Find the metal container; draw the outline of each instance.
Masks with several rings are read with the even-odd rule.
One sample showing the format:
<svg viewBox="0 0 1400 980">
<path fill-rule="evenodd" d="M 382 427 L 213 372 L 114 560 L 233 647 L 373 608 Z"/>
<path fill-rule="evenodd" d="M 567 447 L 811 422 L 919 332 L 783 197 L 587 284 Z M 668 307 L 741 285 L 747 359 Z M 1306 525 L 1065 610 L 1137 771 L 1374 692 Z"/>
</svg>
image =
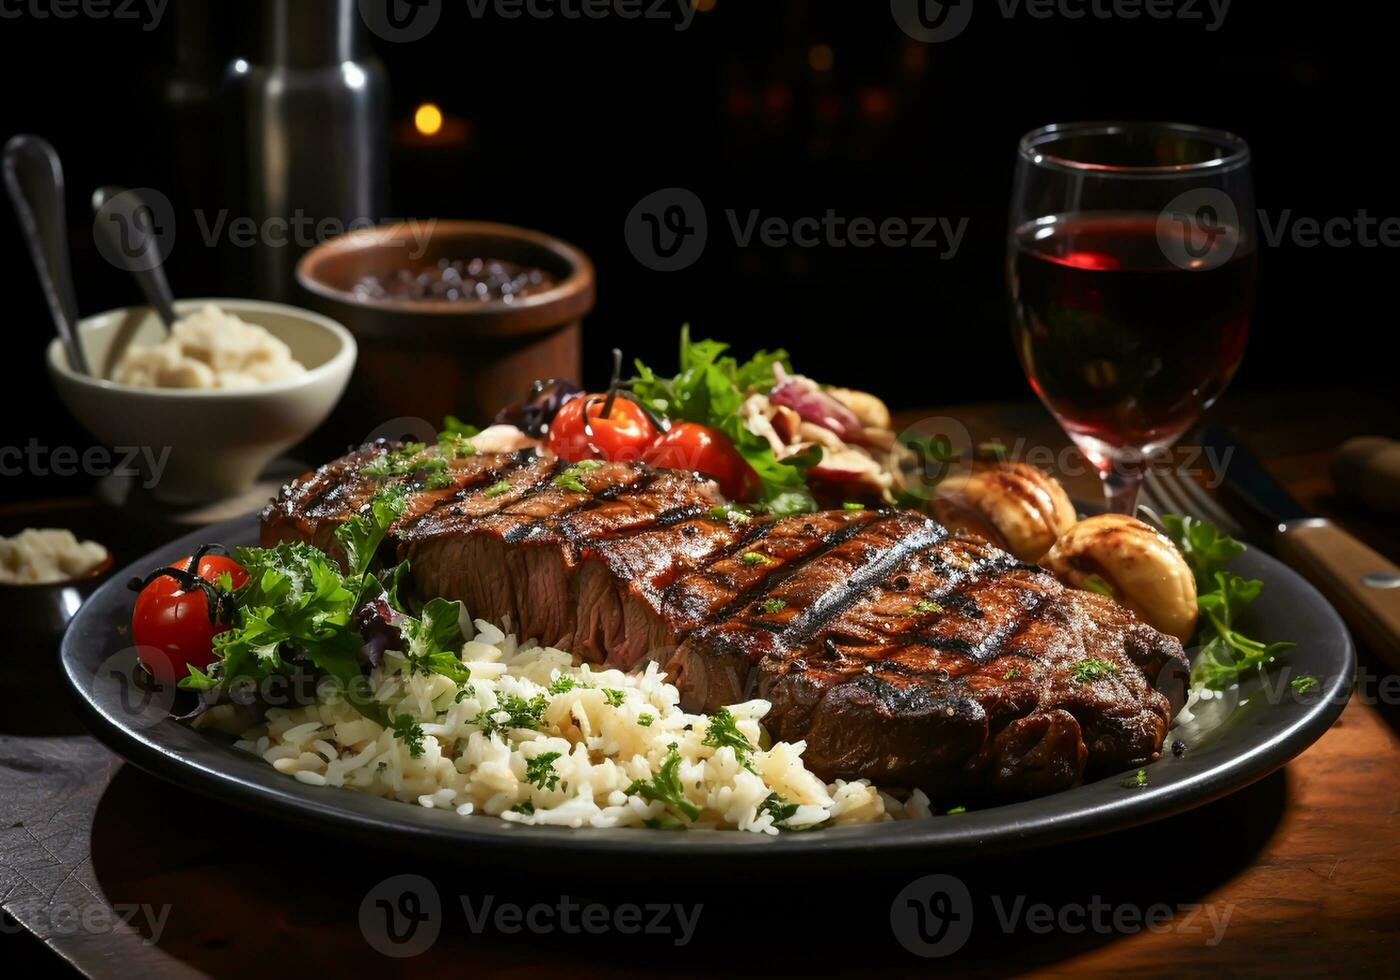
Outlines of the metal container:
<svg viewBox="0 0 1400 980">
<path fill-rule="evenodd" d="M 383 64 L 369 52 L 354 0 L 260 0 L 259 53 L 230 63 L 224 81 L 234 111 L 244 167 L 233 200 L 244 202 L 256 228 L 256 245 L 235 248 L 235 262 L 248 277 L 249 291 L 260 298 L 287 301 L 295 300 L 295 266 L 301 255 L 320 240 L 356 227 L 373 225 L 384 219 L 387 199 L 388 84 Z"/>
</svg>

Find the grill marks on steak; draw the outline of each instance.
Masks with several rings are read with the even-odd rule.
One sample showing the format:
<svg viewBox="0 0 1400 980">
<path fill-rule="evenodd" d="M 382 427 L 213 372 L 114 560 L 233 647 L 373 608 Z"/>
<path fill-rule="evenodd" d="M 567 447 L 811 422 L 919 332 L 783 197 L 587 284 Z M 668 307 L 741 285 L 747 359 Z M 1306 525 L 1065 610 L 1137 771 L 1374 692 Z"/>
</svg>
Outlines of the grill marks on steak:
<svg viewBox="0 0 1400 980">
<path fill-rule="evenodd" d="M 750 643 L 771 636 L 756 669 L 756 694 L 773 702 L 770 727 L 775 739 L 806 739 L 808 765 L 827 776 L 935 787 L 971 798 L 1039 795 L 1156 758 L 1175 706 L 1158 685 L 1184 699 L 1186 664 L 1180 647 L 1104 597 L 1068 590 L 1048 574 L 978 542 L 950 538 L 910 555 L 892 575 L 868 589 L 816 633 L 754 631 Z M 1075 673 L 1090 658 L 1110 665 L 1108 677 L 1087 681 Z M 746 639 L 742 626 L 726 634 L 724 651 L 742 646 Z M 690 661 L 725 662 L 706 649 L 692 649 Z"/>
<path fill-rule="evenodd" d="M 1050 574 L 979 541 L 951 538 L 939 524 L 912 512 L 841 511 L 737 523 L 708 515 L 720 500 L 712 484 L 691 474 L 613 462 L 581 469 L 527 452 L 450 461 L 451 486 L 432 491 L 411 486 L 408 507 L 389 535 L 400 557 L 410 560 L 419 594 L 462 599 L 472 614 L 583 657 L 629 668 L 648 658 L 663 663 L 691 710 L 712 710 L 756 694 L 774 703 L 767 722 L 774 738 L 807 742 L 806 762 L 822 778 L 870 778 L 885 784 L 922 786 L 950 799 L 1025 797 L 1063 789 L 1086 777 L 1125 769 L 1154 758 L 1185 695 L 1187 664 L 1179 644 L 1101 595 L 1064 589 Z M 333 527 L 363 508 L 386 481 L 366 478 L 361 469 L 382 450 L 367 449 L 336 461 L 289 486 L 264 515 L 263 542 L 301 538 L 335 553 Z M 1110 666 L 1106 677 L 1087 679 L 1075 669 L 1091 658 Z"/>
<path fill-rule="evenodd" d="M 570 651 L 597 663 L 605 659 L 629 668 L 644 656 L 661 657 L 675 648 L 677 637 L 646 596 L 656 594 L 674 575 L 703 562 L 727 540 L 725 523 L 696 520 L 722 501 L 710 483 L 691 474 L 612 462 L 583 470 L 555 462 L 548 473 L 510 503 L 486 513 L 412 525 L 400 537 L 400 554 L 411 563 L 421 593 L 463 599 L 473 614 L 499 620 L 521 634 Z M 569 486 L 573 479 L 583 486 L 583 492 Z"/>
</svg>

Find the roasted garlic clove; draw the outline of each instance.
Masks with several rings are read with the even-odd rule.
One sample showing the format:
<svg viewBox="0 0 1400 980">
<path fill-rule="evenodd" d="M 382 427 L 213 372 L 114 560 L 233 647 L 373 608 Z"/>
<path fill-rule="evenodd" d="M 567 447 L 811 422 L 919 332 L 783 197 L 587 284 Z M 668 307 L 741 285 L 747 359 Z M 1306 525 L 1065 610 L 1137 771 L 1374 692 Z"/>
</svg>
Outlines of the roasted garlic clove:
<svg viewBox="0 0 1400 980">
<path fill-rule="evenodd" d="M 1107 592 L 1158 629 L 1187 643 L 1194 632 L 1198 614 L 1196 585 L 1192 571 L 1171 541 L 1153 528 L 1133 517 L 1104 513 L 1079 522 L 1061 536 L 1041 562 L 1070 587 Z"/>
<path fill-rule="evenodd" d="M 883 401 L 876 396 L 866 392 L 834 387 L 826 389 L 826 393 L 838 401 L 854 414 L 866 429 L 888 430 L 892 428 L 892 419 L 888 408 Z"/>
<path fill-rule="evenodd" d="M 1077 515 L 1064 489 L 1055 478 L 1034 466 L 1017 462 L 975 463 L 969 470 L 956 472 L 939 484 L 933 512 L 938 519 L 953 529 L 971 531 L 1004 547 L 1022 560 L 1033 561 L 1040 559 L 1062 534 L 1074 525 Z"/>
</svg>

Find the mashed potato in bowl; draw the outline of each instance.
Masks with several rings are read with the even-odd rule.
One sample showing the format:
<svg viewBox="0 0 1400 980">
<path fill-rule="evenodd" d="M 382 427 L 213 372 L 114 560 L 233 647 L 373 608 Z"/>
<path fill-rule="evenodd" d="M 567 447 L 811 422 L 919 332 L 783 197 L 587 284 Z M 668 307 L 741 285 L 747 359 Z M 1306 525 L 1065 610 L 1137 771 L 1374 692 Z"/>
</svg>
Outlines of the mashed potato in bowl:
<svg viewBox="0 0 1400 980">
<path fill-rule="evenodd" d="M 208 303 L 198 310 L 179 319 L 165 339 L 152 346 L 133 346 L 126 351 L 116 365 L 112 379 L 121 384 L 150 388 L 241 389 L 304 375 L 307 369 L 293 357 L 287 344 L 262 327 L 245 321 Z"/>
<path fill-rule="evenodd" d="M 28 528 L 13 537 L 0 537 L 0 585 L 45 585 L 68 581 L 91 573 L 107 560 L 108 552 L 103 546 L 91 541 L 81 541 L 68 529 L 38 529 Z"/>
</svg>

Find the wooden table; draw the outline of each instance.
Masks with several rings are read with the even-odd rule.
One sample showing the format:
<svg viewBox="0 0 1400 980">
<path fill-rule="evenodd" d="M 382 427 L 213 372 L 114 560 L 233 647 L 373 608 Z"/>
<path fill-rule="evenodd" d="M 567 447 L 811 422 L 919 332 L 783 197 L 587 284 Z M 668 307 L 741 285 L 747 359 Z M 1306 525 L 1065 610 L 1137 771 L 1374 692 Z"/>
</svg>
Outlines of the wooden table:
<svg viewBox="0 0 1400 980">
<path fill-rule="evenodd" d="M 944 968 L 973 973 L 1158 974 L 1199 969 L 1222 975 L 1395 973 L 1400 952 L 1400 683 L 1363 650 L 1359 690 L 1332 731 L 1286 768 L 1221 801 L 1146 827 L 1005 860 L 910 864 L 897 878 L 853 875 L 805 880 L 672 881 L 660 866 L 649 877 L 583 878 L 562 862 L 557 875 L 527 878 L 481 861 L 426 862 L 363 851 L 204 800 L 126 766 L 76 727 L 53 677 L 5 698 L 10 720 L 0 721 L 0 896 L 8 916 L 0 928 L 0 963 L 53 968 L 56 953 L 86 975 L 103 976 L 422 974 L 613 976 L 754 973 L 782 976 L 843 971 L 921 973 Z M 1236 399 L 1229 419 L 1305 501 L 1363 533 L 1391 558 L 1400 558 L 1398 529 L 1333 499 L 1325 468 L 1328 450 L 1349 434 L 1394 431 L 1393 405 L 1318 395 L 1308 405 L 1342 404 L 1331 416 L 1312 412 L 1306 432 L 1294 427 L 1296 397 Z M 896 941 L 890 923 L 891 902 L 904 885 L 927 874 L 953 874 L 968 886 L 975 912 L 970 941 L 948 960 L 917 959 Z M 444 907 L 439 937 L 423 955 L 396 959 L 379 955 L 359 925 L 362 902 L 380 882 L 403 873 L 430 879 Z M 0 510 L 0 530 L 40 521 L 103 531 L 128 558 L 158 544 L 157 530 L 122 526 L 84 501 Z M 1063 441 L 1036 406 L 973 406 L 924 414 L 959 417 L 978 438 L 1025 436 L 1057 448 Z M 492 909 L 550 907 L 552 930 L 510 932 L 511 919 L 472 926 L 489 897 Z M 675 912 L 657 921 L 671 932 L 630 934 L 660 914 L 644 907 L 678 904 L 695 920 L 693 939 L 683 946 Z M 559 907 L 570 900 L 613 927 L 598 935 L 582 927 L 584 912 L 569 912 L 576 931 L 565 931 Z M 1072 492 L 1092 492 L 1092 481 L 1072 478 Z"/>
</svg>

